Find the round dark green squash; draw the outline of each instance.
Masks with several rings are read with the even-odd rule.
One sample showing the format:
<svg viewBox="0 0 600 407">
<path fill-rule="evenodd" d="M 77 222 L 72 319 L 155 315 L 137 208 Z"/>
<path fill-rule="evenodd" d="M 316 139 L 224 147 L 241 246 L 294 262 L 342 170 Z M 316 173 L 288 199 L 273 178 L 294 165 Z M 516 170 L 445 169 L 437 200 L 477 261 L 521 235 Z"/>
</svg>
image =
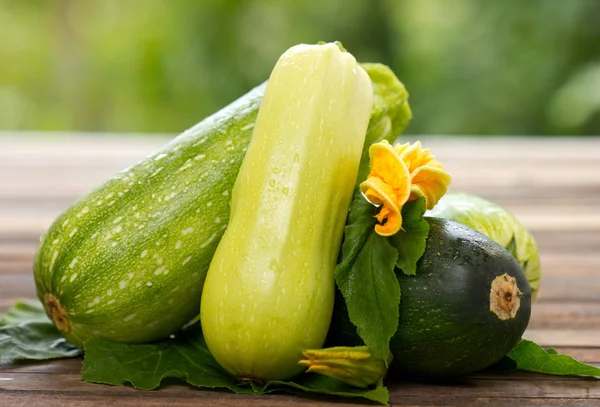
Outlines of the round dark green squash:
<svg viewBox="0 0 600 407">
<path fill-rule="evenodd" d="M 493 365 L 509 352 L 519 341 L 529 322 L 531 307 L 531 288 L 519 264 L 507 250 L 482 234 L 457 222 L 434 218 L 426 218 L 430 227 L 425 253 L 418 262 L 416 276 L 408 276 L 396 269 L 401 289 L 401 297 L 399 326 L 389 345 L 394 358 L 390 367 L 392 371 L 428 376 L 454 376 L 468 374 Z M 343 303 L 338 296 L 329 336 L 329 343 L 353 345 L 361 343 L 348 319 Z"/>
</svg>

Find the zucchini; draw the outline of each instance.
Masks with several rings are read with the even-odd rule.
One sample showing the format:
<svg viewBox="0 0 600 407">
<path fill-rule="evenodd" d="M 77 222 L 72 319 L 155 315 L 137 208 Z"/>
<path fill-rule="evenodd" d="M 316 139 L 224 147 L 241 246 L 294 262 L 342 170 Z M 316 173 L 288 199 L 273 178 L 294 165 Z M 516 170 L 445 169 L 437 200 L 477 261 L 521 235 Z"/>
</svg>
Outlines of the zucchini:
<svg viewBox="0 0 600 407">
<path fill-rule="evenodd" d="M 416 276 L 407 276 L 398 270 L 397 275 L 402 291 L 398 329 L 390 341 L 390 350 L 393 356 L 391 367 L 392 371 L 428 376 L 456 376 L 478 371 L 494 364 L 507 354 L 519 341 L 528 324 L 531 310 L 531 289 L 521 268 L 512 255 L 501 246 L 484 235 L 460 223 L 442 219 L 426 217 L 430 227 L 424 254 L 417 264 Z M 333 345 L 362 345 L 355 329 L 349 321 L 342 301 L 337 302 L 328 341 Z"/>
<path fill-rule="evenodd" d="M 514 256 L 521 266 L 529 282 L 532 292 L 532 301 L 536 298 L 539 289 L 541 274 L 541 264 L 537 245 L 531 233 L 511 214 L 500 206 L 475 195 L 463 193 L 447 193 L 433 209 L 427 212 L 428 216 L 437 217 L 456 221 L 468 226 L 487 236 L 504 247 Z"/>
<path fill-rule="evenodd" d="M 116 342 L 137 343 L 152 341 L 168 336 L 198 314 L 202 287 L 211 258 L 228 222 L 230 193 L 251 136 L 254 122 L 266 87 L 262 84 L 217 113 L 207 118 L 140 162 L 122 171 L 78 201 L 59 216 L 41 238 L 34 260 L 34 276 L 38 296 L 56 325 L 71 342 L 81 347 L 88 338 L 97 337 Z M 373 142 L 385 138 L 391 140 L 403 130 L 410 116 L 405 88 L 386 66 L 368 63 L 365 67 L 374 84 L 374 104 L 367 138 Z"/>
<path fill-rule="evenodd" d="M 233 189 L 230 222 L 211 262 L 202 295 L 200 319 L 205 340 L 212 355 L 227 370 L 241 379 L 257 381 L 289 379 L 303 370 L 298 364 L 302 350 L 321 347 L 328 331 L 334 300 L 334 272 L 348 209 L 354 188 L 372 106 L 372 85 L 367 74 L 349 53 L 331 43 L 318 45 L 299 45 L 291 48 L 282 55 L 272 72 L 258 116 L 249 148 Z"/>
</svg>

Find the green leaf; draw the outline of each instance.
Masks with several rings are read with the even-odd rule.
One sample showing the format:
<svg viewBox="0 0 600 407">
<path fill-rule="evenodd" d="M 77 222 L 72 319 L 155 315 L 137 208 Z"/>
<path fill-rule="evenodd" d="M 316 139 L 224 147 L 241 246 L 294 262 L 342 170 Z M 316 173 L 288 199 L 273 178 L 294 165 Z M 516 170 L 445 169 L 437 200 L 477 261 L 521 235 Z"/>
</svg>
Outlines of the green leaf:
<svg viewBox="0 0 600 407">
<path fill-rule="evenodd" d="M 379 235 L 374 232 L 375 221 L 373 217 L 377 210 L 358 193 L 355 193 L 349 216 L 349 222 L 345 230 L 345 238 L 342 248 L 342 262 L 335 268 L 336 283 L 345 300 L 350 320 L 356 327 L 359 335 L 377 358 L 385 358 L 389 351 L 389 340 L 396 331 L 399 317 L 400 287 L 394 271 L 398 255 L 397 250 L 391 246 L 388 239 Z"/>
<path fill-rule="evenodd" d="M 421 258 L 425 250 L 426 242 L 429 232 L 429 225 L 423 216 L 426 208 L 425 198 L 421 197 L 404 205 L 402 209 L 402 230 L 389 238 L 392 245 L 398 252 L 398 258 L 395 266 L 408 275 L 415 275 L 418 260 Z"/>
<path fill-rule="evenodd" d="M 135 345 L 114 343 L 99 339 L 90 339 L 85 343 L 86 351 L 82 369 L 82 379 L 89 382 L 117 385 L 129 383 L 136 389 L 152 390 L 158 387 L 164 378 L 174 378 L 181 379 L 194 386 L 208 388 L 227 388 L 237 393 L 250 394 L 264 394 L 276 392 L 285 392 L 297 394 L 316 393 L 347 397 L 358 397 L 386 404 L 388 399 L 387 389 L 380 383 L 375 389 L 362 389 L 353 387 L 333 379 L 311 374 L 304 374 L 292 381 L 272 381 L 262 385 L 239 381 L 224 370 L 210 353 L 203 338 L 200 325 L 197 324 L 178 334 L 175 338 L 152 344 L 141 344 Z"/>
<path fill-rule="evenodd" d="M 374 389 L 365 389 L 354 387 L 329 377 L 310 373 L 301 375 L 293 381 L 286 382 L 276 381 L 268 382 L 262 392 L 269 393 L 276 391 L 281 391 L 292 392 L 298 394 L 303 394 L 294 389 L 306 392 L 345 397 L 359 397 L 382 404 L 387 405 L 389 400 L 389 395 L 386 387 L 379 383 Z"/>
<path fill-rule="evenodd" d="M 74 357 L 80 354 L 80 350 L 66 340 L 55 327 L 47 316 L 40 302 L 28 300 L 22 300 L 15 303 L 11 309 L 0 319 L 0 364 L 21 360 L 38 360 Z"/>
<path fill-rule="evenodd" d="M 130 383 L 137 389 L 150 390 L 158 387 L 164 378 L 177 378 L 182 379 L 195 386 L 214 388 L 228 388 L 237 392 L 252 392 L 248 386 L 241 386 L 225 371 L 220 366 L 209 352 L 204 341 L 199 325 L 195 325 L 183 334 L 164 341 L 152 344 L 120 344 L 97 338 L 89 339 L 85 344 L 86 353 L 82 369 L 82 379 L 86 381 L 115 385 Z"/>
<path fill-rule="evenodd" d="M 552 349 L 545 350 L 540 346 L 533 342 L 528 340 L 521 340 L 509 353 L 507 357 L 513 360 L 517 364 L 517 369 L 527 371 L 556 375 L 576 375 L 600 377 L 600 368 L 580 362 L 570 356 L 558 354 L 556 350 Z"/>
</svg>

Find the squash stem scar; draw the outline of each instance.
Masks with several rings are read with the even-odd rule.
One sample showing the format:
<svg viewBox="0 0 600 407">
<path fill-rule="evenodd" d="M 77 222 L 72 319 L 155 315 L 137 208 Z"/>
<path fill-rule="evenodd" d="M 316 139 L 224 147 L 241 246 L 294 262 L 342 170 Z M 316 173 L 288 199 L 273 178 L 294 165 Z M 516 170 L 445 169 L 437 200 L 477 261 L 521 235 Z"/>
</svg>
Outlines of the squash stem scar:
<svg viewBox="0 0 600 407">
<path fill-rule="evenodd" d="M 520 300 L 523 295 L 519 289 L 515 278 L 505 274 L 496 277 L 491 283 L 490 296 L 490 310 L 502 321 L 515 318 L 520 307 Z"/>
<path fill-rule="evenodd" d="M 70 323 L 67 314 L 65 310 L 61 305 L 57 298 L 52 295 L 48 293 L 44 295 L 44 304 L 47 312 L 49 316 L 52 320 L 57 328 L 61 331 L 67 333 L 71 331 L 70 327 Z"/>
</svg>

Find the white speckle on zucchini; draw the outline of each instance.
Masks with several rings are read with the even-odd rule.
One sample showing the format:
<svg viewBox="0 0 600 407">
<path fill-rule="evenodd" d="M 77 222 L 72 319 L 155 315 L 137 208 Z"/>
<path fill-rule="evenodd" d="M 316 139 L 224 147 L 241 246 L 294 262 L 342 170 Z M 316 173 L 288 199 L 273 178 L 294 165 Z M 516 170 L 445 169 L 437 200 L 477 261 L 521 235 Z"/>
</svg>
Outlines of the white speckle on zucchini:
<svg viewBox="0 0 600 407">
<path fill-rule="evenodd" d="M 94 298 L 94 300 L 88 303 L 88 307 L 91 308 L 95 305 L 100 303 L 100 299 L 101 298 L 98 297 Z"/>
<path fill-rule="evenodd" d="M 163 158 L 167 157 L 167 154 L 161 153 L 162 154 L 158 154 L 154 159 L 156 161 L 158 161 L 162 159 Z"/>
<path fill-rule="evenodd" d="M 89 208 L 90 207 L 86 206 L 76 215 L 78 218 L 89 212 Z"/>
<path fill-rule="evenodd" d="M 181 232 L 182 235 L 186 235 L 191 233 L 195 230 L 194 229 L 193 227 L 189 227 L 185 229 Z"/>
<path fill-rule="evenodd" d="M 194 159 L 195 160 L 201 160 L 205 158 L 205 155 L 203 154 L 199 154 L 195 156 Z"/>
<path fill-rule="evenodd" d="M 179 168 L 177 172 L 183 171 L 184 170 L 190 168 L 192 165 L 191 159 L 188 159 L 184 164 L 184 165 Z"/>
<path fill-rule="evenodd" d="M 119 283 L 119 287 L 120 289 L 124 289 L 127 285 L 127 281 L 125 280 L 121 280 Z"/>
<path fill-rule="evenodd" d="M 149 281 L 145 284 L 149 287 L 150 287 L 154 284 L 153 283 Z"/>
<path fill-rule="evenodd" d="M 69 235 L 69 237 L 73 237 L 78 230 L 77 226 L 76 228 L 75 226 L 71 231 Z"/>
<path fill-rule="evenodd" d="M 220 217 L 216 217 L 215 219 L 215 223 L 217 223 L 217 224 L 221 222 L 221 218 Z"/>
<path fill-rule="evenodd" d="M 148 250 L 144 250 L 144 252 L 143 250 L 140 256 L 140 258 L 144 258 L 148 253 Z"/>
<path fill-rule="evenodd" d="M 50 270 L 53 270 L 54 266 L 56 260 L 58 255 L 58 251 L 56 250 L 55 250 L 52 257 L 50 266 Z"/>
<path fill-rule="evenodd" d="M 64 227 L 69 223 L 70 219 L 68 218 L 63 222 L 62 227 Z"/>
<path fill-rule="evenodd" d="M 78 260 L 78 259 L 76 256 L 70 263 L 68 267 L 71 268 L 72 268 L 77 264 Z"/>
<path fill-rule="evenodd" d="M 131 321 L 134 317 L 135 319 L 136 313 L 132 313 L 134 314 L 130 314 L 124 318 L 125 323 L 126 322 Z"/>
<path fill-rule="evenodd" d="M 200 246 L 200 248 L 204 249 L 206 247 L 214 240 L 217 235 L 217 233 L 213 233 L 209 238 L 210 239 L 205 240 Z"/>
<path fill-rule="evenodd" d="M 75 274 L 72 274 L 69 281 L 72 282 L 78 277 L 78 273 L 73 273 Z M 65 276 L 66 278 L 66 275 Z"/>
<path fill-rule="evenodd" d="M 254 127 L 254 123 L 249 123 L 251 124 L 248 124 L 244 126 L 239 130 L 244 131 L 254 128 L 252 127 Z"/>
<path fill-rule="evenodd" d="M 113 293 L 112 289 L 108 289 L 107 291 L 107 295 L 110 296 L 114 295 L 113 294 Z"/>
<path fill-rule="evenodd" d="M 115 303 L 115 299 L 111 299 L 107 301 L 108 306 L 109 305 L 113 305 L 111 304 Z"/>
<path fill-rule="evenodd" d="M 150 177 L 154 177 L 155 176 L 162 171 L 164 167 L 160 167 L 154 171 L 150 176 Z"/>
<path fill-rule="evenodd" d="M 169 194 L 164 197 L 164 200 L 167 201 L 168 201 L 176 196 L 178 194 L 175 192 L 173 192 Z"/>
<path fill-rule="evenodd" d="M 185 265 L 186 264 L 191 260 L 191 256 L 188 256 L 187 258 L 183 260 L 182 265 Z"/>
<path fill-rule="evenodd" d="M 180 249 L 182 244 L 183 243 L 179 240 L 178 240 L 175 245 L 175 249 Z"/>
<path fill-rule="evenodd" d="M 211 207 L 213 204 L 210 200 L 206 205 L 209 207 Z"/>
</svg>

